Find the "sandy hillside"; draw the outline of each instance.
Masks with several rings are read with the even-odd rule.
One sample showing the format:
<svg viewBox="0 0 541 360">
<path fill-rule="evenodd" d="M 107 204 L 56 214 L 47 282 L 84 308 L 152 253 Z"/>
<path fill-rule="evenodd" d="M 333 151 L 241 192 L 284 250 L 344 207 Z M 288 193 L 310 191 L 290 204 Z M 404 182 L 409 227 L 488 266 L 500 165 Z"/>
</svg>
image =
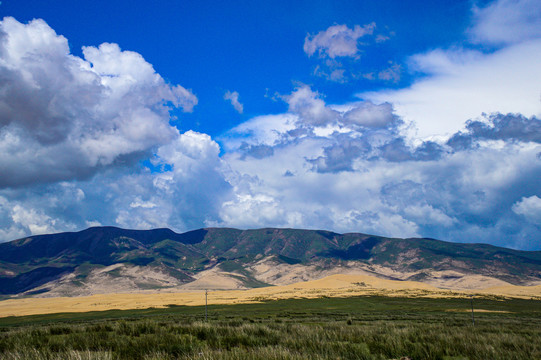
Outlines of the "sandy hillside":
<svg viewBox="0 0 541 360">
<path fill-rule="evenodd" d="M 323 261 L 315 261 L 308 264 L 294 263 L 285 263 L 276 256 L 272 255 L 260 258 L 245 267 L 243 271 L 225 271 L 218 263 L 210 263 L 206 269 L 190 275 L 189 279 L 178 279 L 173 276 L 162 266 L 141 266 L 119 263 L 93 269 L 85 277 L 76 271 L 31 289 L 25 294 L 34 297 L 59 297 L 88 296 L 104 294 L 159 292 L 182 293 L 197 290 L 246 290 L 253 287 L 256 281 L 266 284 L 280 286 L 316 280 L 335 275 L 373 276 L 386 280 L 399 280 L 404 288 L 412 285 L 402 281 L 415 280 L 442 289 L 450 289 L 459 291 L 501 287 L 504 288 L 510 284 L 500 279 L 504 275 L 496 272 L 491 276 L 470 274 L 454 270 L 442 270 L 424 269 L 413 271 L 399 271 L 389 266 L 365 263 L 357 261 L 341 261 L 331 266 Z M 541 281 L 538 280 L 521 285 L 541 285 Z M 385 283 L 392 289 L 391 283 Z"/>
<path fill-rule="evenodd" d="M 470 290 L 456 291 L 438 288 L 421 282 L 388 280 L 366 275 L 349 275 L 337 274 L 322 279 L 280 286 L 243 290 L 213 291 L 209 292 L 208 297 L 209 304 L 228 304 L 258 302 L 268 300 L 294 298 L 315 298 L 324 296 L 335 297 L 342 297 L 364 295 L 373 295 L 421 297 L 461 297 L 473 294 L 477 296 L 492 295 L 541 299 L 541 286 L 517 286 L 509 285 L 493 287 L 474 291 Z M 204 291 L 186 291 L 181 293 L 159 292 L 142 292 L 133 294 L 106 294 L 78 297 L 36 298 L 8 299 L 0 302 L 0 317 L 67 312 L 103 311 L 113 309 L 142 309 L 152 307 L 165 307 L 170 304 L 191 306 L 204 304 L 205 300 Z"/>
</svg>

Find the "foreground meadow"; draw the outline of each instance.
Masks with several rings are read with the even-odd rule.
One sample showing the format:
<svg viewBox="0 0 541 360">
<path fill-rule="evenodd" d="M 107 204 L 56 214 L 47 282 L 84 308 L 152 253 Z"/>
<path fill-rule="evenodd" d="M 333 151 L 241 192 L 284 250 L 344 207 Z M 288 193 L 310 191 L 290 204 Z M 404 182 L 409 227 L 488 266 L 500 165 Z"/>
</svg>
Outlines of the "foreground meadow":
<svg viewBox="0 0 541 360">
<path fill-rule="evenodd" d="M 475 299 L 475 325 L 473 324 L 469 299 L 396 298 L 367 296 L 363 297 L 280 300 L 256 304 L 222 305 L 209 306 L 207 321 L 204 307 L 171 306 L 165 309 L 156 309 L 57 314 L 1 318 L 0 323 L 0 359 L 402 359 L 541 359 L 541 302 L 536 300 L 493 298 Z"/>
</svg>

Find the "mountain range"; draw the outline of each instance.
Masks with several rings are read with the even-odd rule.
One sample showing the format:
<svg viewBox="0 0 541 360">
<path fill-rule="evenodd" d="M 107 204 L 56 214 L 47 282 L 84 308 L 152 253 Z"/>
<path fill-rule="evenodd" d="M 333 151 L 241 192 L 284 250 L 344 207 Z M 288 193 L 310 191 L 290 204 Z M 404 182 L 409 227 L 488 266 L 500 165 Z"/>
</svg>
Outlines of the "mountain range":
<svg viewBox="0 0 541 360">
<path fill-rule="evenodd" d="M 129 230 L 112 227 L 93 227 L 84 231 L 32 236 L 0 244 L 0 293 L 3 297 L 24 295 L 43 296 L 74 296 L 101 293 L 147 291 L 171 291 L 201 289 L 238 289 L 287 284 L 316 279 L 335 274 L 365 274 L 393 280 L 414 280 L 445 288 L 467 289 L 505 284 L 524 285 L 541 285 L 541 251 L 522 251 L 482 244 L 454 243 L 425 238 L 392 238 L 356 233 L 340 234 L 328 231 L 272 228 L 245 230 L 226 228 L 206 228 L 179 234 L 169 229 Z"/>
</svg>

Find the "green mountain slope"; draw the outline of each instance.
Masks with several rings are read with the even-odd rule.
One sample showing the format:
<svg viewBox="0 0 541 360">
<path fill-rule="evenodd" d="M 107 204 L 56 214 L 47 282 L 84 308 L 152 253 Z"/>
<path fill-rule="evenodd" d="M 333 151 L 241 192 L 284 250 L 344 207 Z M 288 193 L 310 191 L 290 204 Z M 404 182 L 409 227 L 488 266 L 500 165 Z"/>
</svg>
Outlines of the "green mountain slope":
<svg viewBox="0 0 541 360">
<path fill-rule="evenodd" d="M 395 239 L 356 233 L 341 234 L 325 231 L 290 229 L 271 229 L 243 230 L 224 228 L 209 228 L 178 234 L 168 229 L 159 229 L 144 231 L 123 229 L 112 227 L 97 227 L 78 232 L 34 236 L 0 244 L 0 294 L 9 295 L 31 291 L 48 292 L 56 284 L 69 284 L 73 288 L 88 286 L 94 281 L 109 281 L 114 288 L 115 280 L 124 281 L 125 286 L 146 289 L 177 286 L 193 282 L 202 272 L 214 269 L 238 280 L 245 287 L 264 286 L 269 284 L 261 280 L 255 265 L 263 259 L 271 259 L 273 264 L 283 264 L 285 271 L 302 271 L 304 265 L 307 272 L 316 269 L 331 269 L 338 266 L 360 267 L 373 271 L 375 275 L 390 277 L 390 275 L 379 274 L 377 269 L 384 268 L 394 272 L 408 274 L 408 279 L 422 281 L 430 279 L 436 271 L 455 271 L 461 274 L 475 274 L 488 276 L 515 284 L 524 284 L 541 280 L 541 252 L 520 251 L 481 244 L 452 243 L 430 239 Z"/>
</svg>

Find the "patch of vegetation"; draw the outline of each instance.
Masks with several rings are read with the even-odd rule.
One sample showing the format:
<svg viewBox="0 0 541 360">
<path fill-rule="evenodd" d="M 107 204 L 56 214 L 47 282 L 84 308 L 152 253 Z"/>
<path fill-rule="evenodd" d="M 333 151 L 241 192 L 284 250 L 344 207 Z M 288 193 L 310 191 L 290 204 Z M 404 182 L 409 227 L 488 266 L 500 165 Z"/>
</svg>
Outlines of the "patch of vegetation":
<svg viewBox="0 0 541 360">
<path fill-rule="evenodd" d="M 231 276 L 242 282 L 243 285 L 249 288 L 253 288 L 266 287 L 271 285 L 264 282 L 257 280 L 250 271 L 249 271 L 243 266 L 244 264 L 241 260 L 235 259 L 237 260 L 227 260 L 220 263 L 219 264 L 220 269 L 227 272 L 235 273 L 240 274 L 236 276 L 234 275 Z"/>
<path fill-rule="evenodd" d="M 472 323 L 469 299 L 441 299 L 366 297 L 274 301 L 255 304 L 208 306 L 208 320 L 204 321 L 204 307 L 171 306 L 166 309 L 155 309 L 14 317 L 0 319 L 0 358 L 5 359 L 308 359 L 399 359 L 403 357 L 416 359 L 541 359 L 541 302 L 532 300 L 474 299 L 474 308 L 489 311 L 504 311 L 508 312 L 475 312 L 475 327 Z"/>
<path fill-rule="evenodd" d="M 302 261 L 298 259 L 296 259 L 281 255 L 278 255 L 277 258 L 281 261 L 290 265 L 294 265 L 302 263 Z"/>
</svg>

